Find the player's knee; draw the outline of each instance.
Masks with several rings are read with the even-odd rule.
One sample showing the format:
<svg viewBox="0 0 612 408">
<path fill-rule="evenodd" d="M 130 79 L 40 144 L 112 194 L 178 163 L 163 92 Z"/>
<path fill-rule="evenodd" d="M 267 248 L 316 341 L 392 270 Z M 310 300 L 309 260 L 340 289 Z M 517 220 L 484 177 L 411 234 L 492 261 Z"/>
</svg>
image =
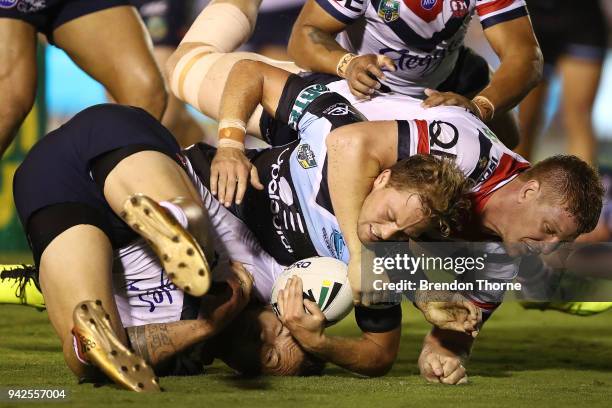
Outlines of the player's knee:
<svg viewBox="0 0 612 408">
<path fill-rule="evenodd" d="M 166 87 L 160 72 L 156 69 L 147 69 L 139 71 L 133 72 L 130 78 L 127 78 L 131 92 L 126 96 L 127 100 L 123 103 L 134 106 L 137 106 L 142 108 L 158 119 L 162 117 L 167 105 L 168 95 Z"/>
</svg>

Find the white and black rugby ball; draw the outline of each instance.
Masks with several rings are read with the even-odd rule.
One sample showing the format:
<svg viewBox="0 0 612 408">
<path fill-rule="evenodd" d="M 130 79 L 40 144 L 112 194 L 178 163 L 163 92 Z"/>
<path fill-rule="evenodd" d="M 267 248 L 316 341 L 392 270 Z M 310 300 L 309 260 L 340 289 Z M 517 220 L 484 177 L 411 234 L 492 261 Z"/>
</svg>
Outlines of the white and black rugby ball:
<svg viewBox="0 0 612 408">
<path fill-rule="evenodd" d="M 271 297 L 271 303 L 278 314 L 277 301 L 278 292 L 285 287 L 288 279 L 293 276 L 299 276 L 303 283 L 303 296 L 308 299 L 318 304 L 326 318 L 328 326 L 335 324 L 349 314 L 353 307 L 353 299 L 348 277 L 347 265 L 337 259 L 329 257 L 312 257 L 297 262 L 286 268 L 284 272 L 277 278 L 274 284 Z"/>
</svg>

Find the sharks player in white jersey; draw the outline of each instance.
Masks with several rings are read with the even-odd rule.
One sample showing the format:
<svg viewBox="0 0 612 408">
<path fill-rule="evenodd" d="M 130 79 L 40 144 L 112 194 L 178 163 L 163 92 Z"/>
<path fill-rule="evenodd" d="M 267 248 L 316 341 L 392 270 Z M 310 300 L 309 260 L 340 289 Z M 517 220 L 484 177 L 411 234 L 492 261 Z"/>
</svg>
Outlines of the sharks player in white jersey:
<svg viewBox="0 0 612 408">
<path fill-rule="evenodd" d="M 467 107 L 480 116 L 510 148 L 514 148 L 518 142 L 518 133 L 514 119 L 508 112 L 537 84 L 542 72 L 542 57 L 528 15 L 524 0 L 309 0 L 297 21 L 289 45 L 289 52 L 298 65 L 312 71 L 338 75 L 347 79 L 352 93 L 361 98 L 370 97 L 377 92 L 392 91 L 425 99 L 424 106 L 455 105 Z M 464 46 L 463 42 L 468 25 L 474 13 L 478 15 L 486 36 L 501 61 L 500 68 L 493 74 L 489 85 L 489 68 L 483 58 Z"/>
</svg>

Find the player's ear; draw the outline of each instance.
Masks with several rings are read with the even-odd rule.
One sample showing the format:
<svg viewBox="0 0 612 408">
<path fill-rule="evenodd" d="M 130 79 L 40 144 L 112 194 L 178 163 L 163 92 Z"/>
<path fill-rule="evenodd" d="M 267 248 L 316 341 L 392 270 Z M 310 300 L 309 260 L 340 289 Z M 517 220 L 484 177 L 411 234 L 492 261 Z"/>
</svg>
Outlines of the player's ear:
<svg viewBox="0 0 612 408">
<path fill-rule="evenodd" d="M 539 181 L 532 179 L 526 182 L 520 189 L 518 199 L 518 203 L 524 203 L 535 200 L 539 196 L 541 192 L 541 185 Z"/>
<path fill-rule="evenodd" d="M 388 183 L 391 175 L 391 171 L 390 169 L 386 169 L 380 173 L 375 180 L 373 185 L 373 189 L 375 189 L 384 188 Z"/>
</svg>

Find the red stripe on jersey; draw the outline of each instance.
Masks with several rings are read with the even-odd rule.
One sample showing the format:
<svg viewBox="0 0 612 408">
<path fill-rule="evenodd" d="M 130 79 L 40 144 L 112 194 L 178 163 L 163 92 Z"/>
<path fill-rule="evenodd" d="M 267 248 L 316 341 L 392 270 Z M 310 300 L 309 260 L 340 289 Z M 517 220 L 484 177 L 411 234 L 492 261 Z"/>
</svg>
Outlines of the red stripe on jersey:
<svg viewBox="0 0 612 408">
<path fill-rule="evenodd" d="M 470 299 L 471 302 L 478 307 L 485 310 L 489 310 L 488 311 L 496 309 L 500 304 L 501 303 L 490 303 L 480 302 L 476 300 L 472 299 Z"/>
<path fill-rule="evenodd" d="M 404 4 L 419 17 L 424 21 L 428 23 L 436 19 L 437 15 L 442 11 L 444 0 L 434 0 L 435 2 L 430 10 L 425 9 L 422 5 L 423 0 L 403 0 Z"/>
<path fill-rule="evenodd" d="M 503 154 L 497 167 L 488 179 L 483 182 L 478 191 L 474 192 L 473 195 L 472 201 L 474 205 L 474 210 L 477 214 L 481 213 L 492 192 L 495 190 L 498 185 L 513 176 L 522 172 L 530 167 L 529 163 L 525 162 L 520 162 L 513 157 L 507 154 Z"/>
<path fill-rule="evenodd" d="M 509 6 L 513 4 L 516 0 L 497 0 L 492 2 L 481 5 L 477 5 L 476 8 L 477 14 L 481 17 L 493 12 L 500 10 Z"/>
<path fill-rule="evenodd" d="M 414 120 L 415 124 L 416 124 L 418 132 L 418 137 L 417 154 L 429 154 L 430 150 L 428 130 L 427 121 L 423 120 Z"/>
</svg>

